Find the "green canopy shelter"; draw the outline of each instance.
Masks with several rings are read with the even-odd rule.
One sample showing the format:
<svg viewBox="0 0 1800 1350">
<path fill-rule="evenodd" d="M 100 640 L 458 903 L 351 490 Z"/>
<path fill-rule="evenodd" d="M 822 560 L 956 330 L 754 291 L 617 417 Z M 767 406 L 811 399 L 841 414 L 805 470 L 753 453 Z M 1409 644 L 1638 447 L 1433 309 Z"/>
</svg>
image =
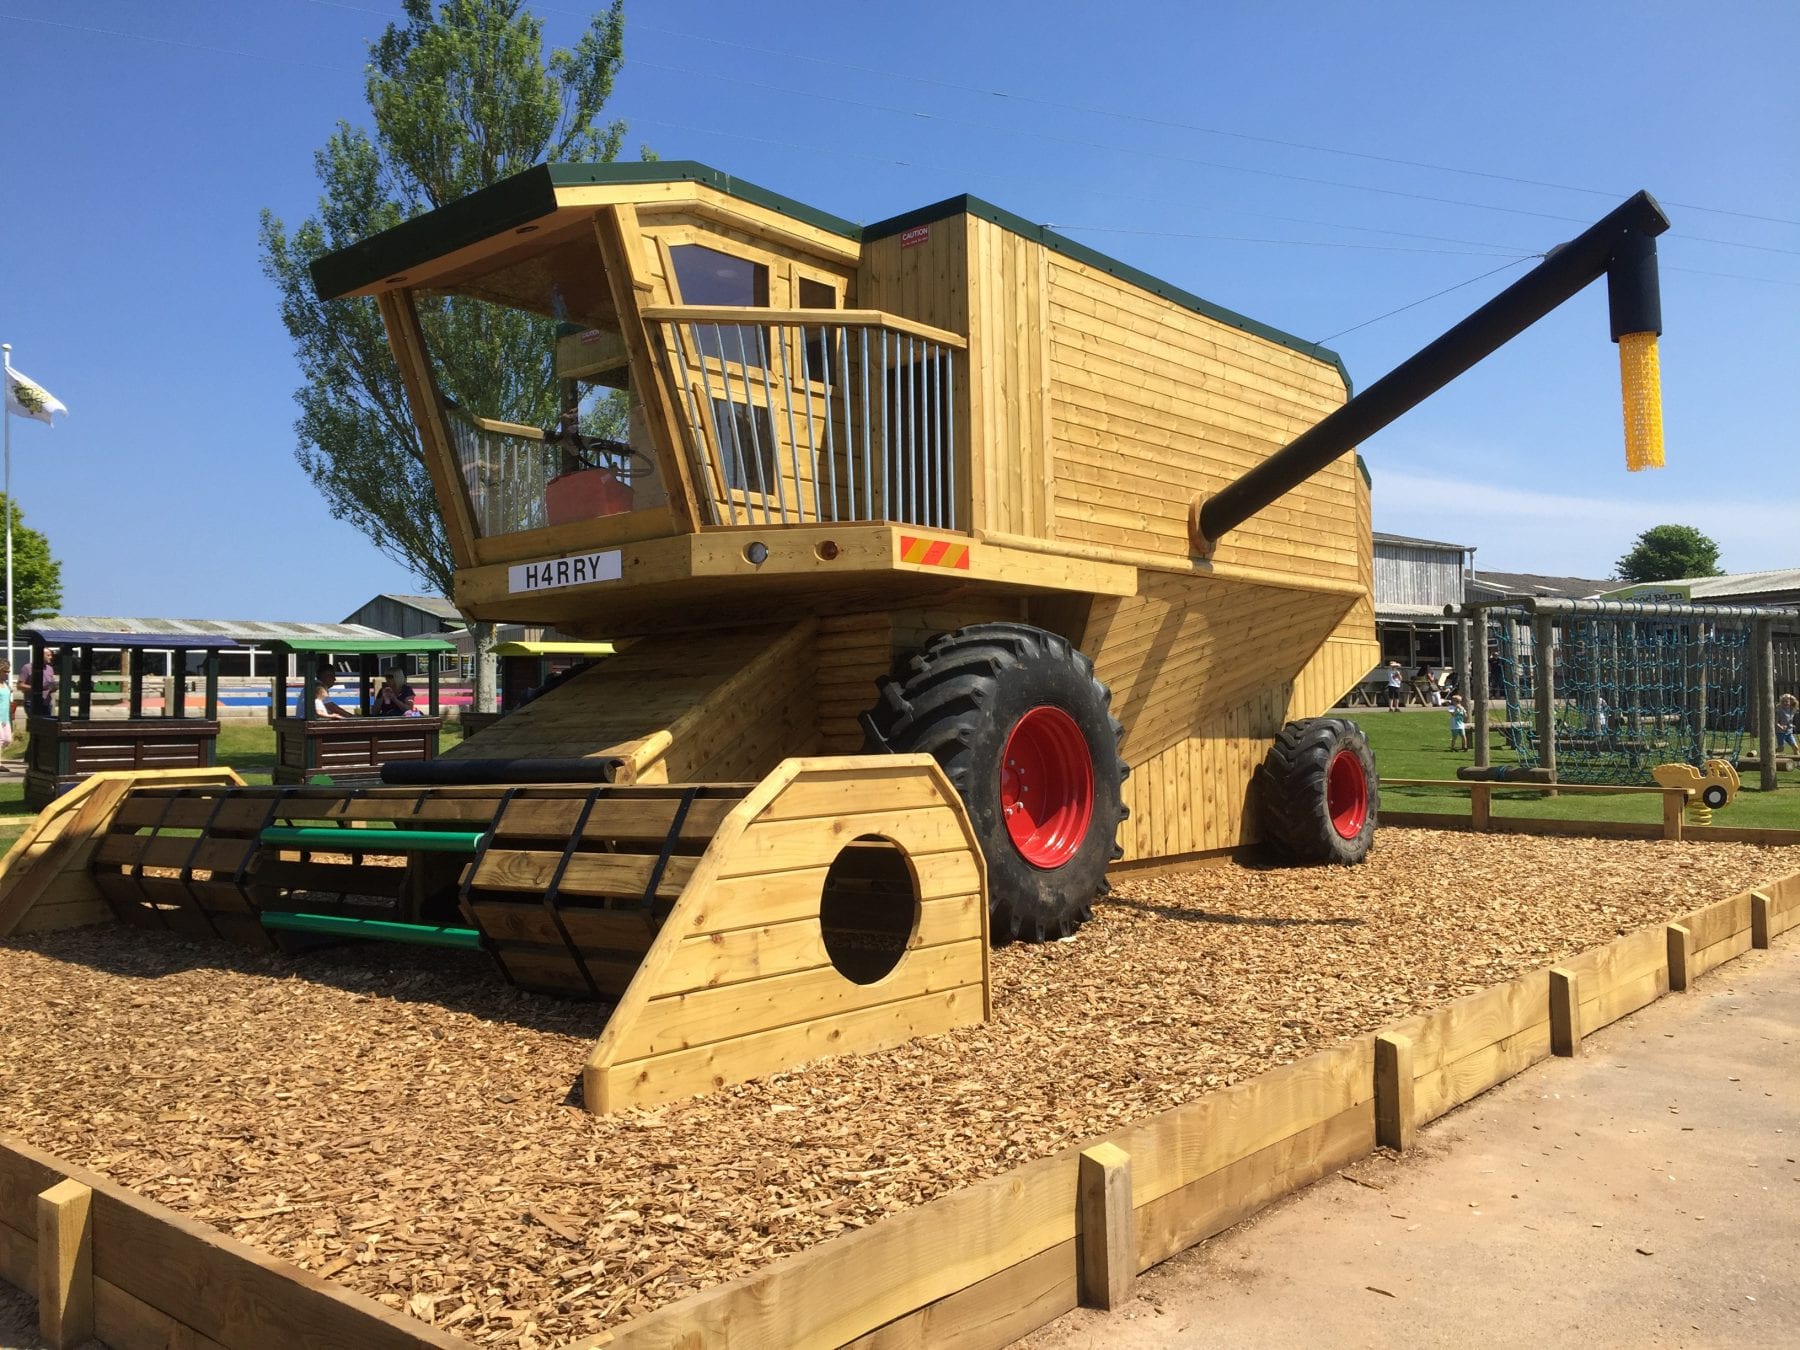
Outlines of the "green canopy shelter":
<svg viewBox="0 0 1800 1350">
<path fill-rule="evenodd" d="M 287 638 L 269 644 L 280 660 L 274 682 L 273 714 L 277 754 L 273 777 L 276 783 L 304 783 L 324 774 L 336 782 L 378 778 L 384 763 L 435 759 L 443 723 L 439 695 L 438 658 L 456 649 L 444 639 L 417 636 L 408 638 Z M 415 656 L 427 658 L 425 710 L 404 716 L 375 716 L 375 687 L 380 681 L 382 668 Z M 326 672 L 335 679 L 348 677 L 356 680 L 356 713 L 317 715 Z M 288 714 L 288 656 L 292 656 L 300 681 L 299 698 L 292 715 Z"/>
</svg>

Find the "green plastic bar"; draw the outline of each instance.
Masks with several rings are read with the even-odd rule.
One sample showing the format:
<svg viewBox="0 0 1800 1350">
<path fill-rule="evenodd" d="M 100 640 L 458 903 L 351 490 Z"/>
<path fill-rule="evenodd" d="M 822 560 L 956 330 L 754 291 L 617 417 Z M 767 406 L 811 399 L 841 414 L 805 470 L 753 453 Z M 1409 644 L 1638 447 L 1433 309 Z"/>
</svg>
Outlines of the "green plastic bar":
<svg viewBox="0 0 1800 1350">
<path fill-rule="evenodd" d="M 394 829 L 356 829 L 341 827 L 271 827 L 261 832 L 260 841 L 265 844 L 366 852 L 399 851 L 466 853 L 474 852 L 483 837 L 483 832 L 443 831 Z"/>
<path fill-rule="evenodd" d="M 263 911 L 260 916 L 262 925 L 269 929 L 345 936 L 375 940 L 476 950 L 481 948 L 481 935 L 477 930 L 451 927 L 437 927 L 349 917 L 298 912 Z"/>
</svg>

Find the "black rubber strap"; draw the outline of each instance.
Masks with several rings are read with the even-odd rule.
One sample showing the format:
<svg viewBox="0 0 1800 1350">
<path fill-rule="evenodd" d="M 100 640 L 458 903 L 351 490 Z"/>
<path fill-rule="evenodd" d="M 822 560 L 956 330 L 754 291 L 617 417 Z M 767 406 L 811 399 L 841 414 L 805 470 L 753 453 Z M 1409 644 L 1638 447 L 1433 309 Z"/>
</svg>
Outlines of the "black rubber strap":
<svg viewBox="0 0 1800 1350">
<path fill-rule="evenodd" d="M 603 995 L 580 950 L 567 930 L 558 908 L 560 889 L 568 868 L 583 842 L 586 825 L 597 802 L 611 792 L 610 786 L 601 786 L 589 792 L 574 824 L 567 844 L 543 897 L 544 906 L 591 995 L 597 999 Z"/>
<path fill-rule="evenodd" d="M 200 834 L 195 840 L 180 871 L 180 881 L 195 907 L 202 915 L 214 935 L 222 940 L 230 940 L 221 931 L 194 888 L 193 877 L 196 859 L 202 846 L 209 840 L 212 827 L 229 796 L 228 790 L 219 790 Z M 201 789 L 183 789 L 184 793 L 198 793 Z"/>
<path fill-rule="evenodd" d="M 459 904 L 466 918 L 482 935 L 483 947 L 493 959 L 502 976 L 510 984 L 518 988 L 518 983 L 502 958 L 494 939 L 485 929 L 471 900 L 475 879 L 499 829 L 502 820 L 508 807 L 522 788 L 513 787 L 506 790 L 500 798 L 489 826 L 476 849 L 458 891 Z"/>
<path fill-rule="evenodd" d="M 293 787 L 286 787 L 278 790 L 262 822 L 257 828 L 254 848 L 247 849 L 233 877 L 233 884 L 253 914 L 261 914 L 261 907 L 250 894 L 246 882 L 247 873 L 262 852 L 261 836 L 276 820 L 284 803 L 297 789 Z"/>
<path fill-rule="evenodd" d="M 145 842 L 145 847 L 131 871 L 131 876 L 144 905 L 149 908 L 165 929 L 173 929 L 172 925 L 161 907 L 153 901 L 143 887 L 143 873 L 146 865 L 145 860 L 149 844 L 160 837 L 173 807 L 182 797 L 183 789 L 172 789 L 162 811 Z"/>
<path fill-rule="evenodd" d="M 658 890 L 674 850 L 679 840 L 682 827 L 693 803 L 705 789 L 697 785 L 686 790 L 680 798 L 661 852 L 653 868 L 641 901 L 640 910 L 649 926 L 655 927 L 654 909 Z"/>
</svg>

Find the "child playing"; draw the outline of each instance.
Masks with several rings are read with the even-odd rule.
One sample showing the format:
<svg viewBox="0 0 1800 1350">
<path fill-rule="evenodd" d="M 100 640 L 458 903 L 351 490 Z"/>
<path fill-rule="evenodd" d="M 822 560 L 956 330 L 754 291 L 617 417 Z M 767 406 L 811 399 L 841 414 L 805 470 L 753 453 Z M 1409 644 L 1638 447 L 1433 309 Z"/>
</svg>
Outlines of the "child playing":
<svg viewBox="0 0 1800 1350">
<path fill-rule="evenodd" d="M 1467 710 L 1460 695 L 1453 695 L 1450 701 L 1450 734 L 1452 750 L 1467 750 L 1471 748 L 1469 723 Z"/>
<path fill-rule="evenodd" d="M 1783 694 L 1778 700 L 1775 715 L 1776 749 L 1778 754 L 1784 746 L 1800 754 L 1800 746 L 1796 740 L 1796 724 L 1800 717 L 1800 701 L 1794 694 Z"/>
</svg>

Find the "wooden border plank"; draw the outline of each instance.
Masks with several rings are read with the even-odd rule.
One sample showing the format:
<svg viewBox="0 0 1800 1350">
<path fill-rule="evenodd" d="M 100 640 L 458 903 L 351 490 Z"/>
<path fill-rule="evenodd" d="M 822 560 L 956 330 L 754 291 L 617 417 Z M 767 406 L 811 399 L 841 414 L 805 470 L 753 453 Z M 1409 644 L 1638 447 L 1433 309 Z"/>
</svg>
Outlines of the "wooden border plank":
<svg viewBox="0 0 1800 1350">
<path fill-rule="evenodd" d="M 39 1336 L 54 1350 L 70 1350 L 95 1334 L 95 1313 L 91 1203 L 94 1195 L 89 1187 L 67 1178 L 37 1196 L 37 1283 Z"/>
</svg>

